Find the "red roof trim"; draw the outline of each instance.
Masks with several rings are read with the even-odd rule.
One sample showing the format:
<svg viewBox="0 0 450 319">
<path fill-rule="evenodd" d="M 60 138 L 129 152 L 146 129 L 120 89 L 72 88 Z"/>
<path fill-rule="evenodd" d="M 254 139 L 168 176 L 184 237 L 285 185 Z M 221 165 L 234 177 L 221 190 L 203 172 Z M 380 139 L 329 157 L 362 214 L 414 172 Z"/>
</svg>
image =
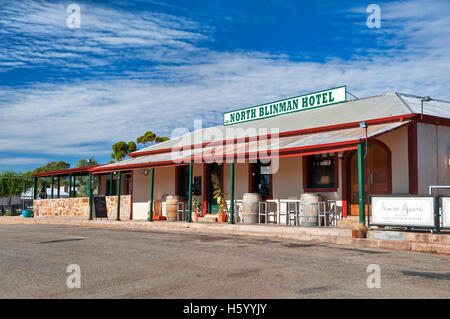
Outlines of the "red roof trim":
<svg viewBox="0 0 450 319">
<path fill-rule="evenodd" d="M 278 137 L 284 137 L 302 135 L 314 133 L 325 132 L 342 129 L 359 127 L 359 120 L 358 122 L 354 122 L 320 127 L 300 130 L 284 132 L 278 134 Z M 189 145 L 174 147 L 179 149 L 198 148 L 202 148 L 206 146 L 212 146 L 225 144 L 230 143 L 235 143 L 239 140 L 240 141 L 244 140 L 246 142 L 257 140 L 257 136 L 252 137 L 247 137 L 244 139 L 224 140 L 212 142 L 207 142 L 200 144 Z M 404 115 L 396 116 L 377 119 L 369 120 L 364 121 L 369 125 L 372 125 L 388 123 L 392 122 L 409 120 L 409 119 L 417 117 L 417 114 L 406 114 Z M 153 150 L 142 152 L 135 152 L 127 155 L 131 157 L 138 157 L 146 155 L 158 154 L 162 153 L 171 152 L 173 148 L 167 148 L 165 149 Z M 266 139 L 269 139 L 274 135 L 268 134 Z M 443 120 L 445 119 L 439 118 Z"/>
<path fill-rule="evenodd" d="M 95 169 L 93 170 L 93 174 L 100 174 L 114 172 L 121 170 L 119 171 L 125 171 L 142 168 L 147 168 L 165 166 L 172 166 L 187 165 L 185 164 L 181 164 L 173 163 L 173 161 L 161 161 L 163 162 L 148 163 L 132 164 L 128 165 L 107 167 L 102 169 L 103 168 Z"/>
<path fill-rule="evenodd" d="M 353 140 L 351 141 L 325 144 L 277 150 L 272 151 L 268 154 L 264 156 L 258 156 L 258 152 L 251 152 L 241 153 L 225 156 L 224 155 L 218 156 L 198 157 L 191 158 L 192 164 L 200 163 L 205 163 L 205 160 L 210 161 L 243 158 L 247 159 L 268 158 L 276 156 L 284 157 L 289 156 L 307 155 L 325 152 L 336 152 L 356 148 L 356 144 L 360 143 L 360 140 Z M 175 166 L 186 165 L 189 163 L 175 163 L 172 161 L 161 161 L 161 162 L 133 164 L 120 166 L 116 166 L 94 169 L 94 174 L 111 172 L 121 170 L 121 171 L 125 170 L 163 166 Z M 183 160 L 189 160 L 188 156 Z M 271 155 L 275 153 L 278 155 Z"/>
<path fill-rule="evenodd" d="M 439 117 L 435 116 L 432 116 L 424 114 L 422 120 L 419 115 L 417 118 L 418 122 L 422 122 L 427 124 L 431 124 L 445 126 L 450 126 L 450 119 L 448 118 Z"/>
<path fill-rule="evenodd" d="M 61 175 L 67 175 L 73 173 L 87 172 L 92 170 L 92 169 L 102 165 L 94 165 L 90 166 L 77 168 L 71 168 L 60 170 L 49 171 L 45 172 L 41 172 L 33 174 L 33 176 L 38 177 L 43 177 Z"/>
</svg>

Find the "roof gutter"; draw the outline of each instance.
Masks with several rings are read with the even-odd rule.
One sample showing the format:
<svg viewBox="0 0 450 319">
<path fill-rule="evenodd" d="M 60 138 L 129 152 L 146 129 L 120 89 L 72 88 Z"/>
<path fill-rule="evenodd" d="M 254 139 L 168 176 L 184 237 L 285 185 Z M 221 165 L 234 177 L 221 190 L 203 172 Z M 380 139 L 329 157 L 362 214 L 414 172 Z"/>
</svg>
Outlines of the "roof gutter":
<svg viewBox="0 0 450 319">
<path fill-rule="evenodd" d="M 212 146 L 230 144 L 236 143 L 237 141 L 242 142 L 247 142 L 259 140 L 257 135 L 252 137 L 238 138 L 226 140 L 207 142 L 199 144 L 186 145 L 182 146 L 174 146 L 173 148 L 169 148 L 139 152 L 134 152 L 127 155 L 133 158 L 148 155 L 160 154 L 170 152 L 174 149 L 185 149 L 202 148 L 206 146 Z M 359 127 L 359 121 L 353 122 L 328 126 L 292 131 L 284 132 L 277 134 L 268 134 L 266 139 L 294 136 L 315 133 L 326 132 L 343 129 Z M 406 114 L 397 116 L 383 118 L 363 121 L 370 125 L 381 124 L 400 121 L 401 122 L 417 117 L 417 114 Z"/>
<path fill-rule="evenodd" d="M 111 166 L 103 168 L 94 169 L 92 170 L 94 174 L 105 173 L 111 172 L 144 168 L 177 166 L 182 165 L 187 165 L 191 163 L 209 163 L 220 160 L 223 161 L 229 159 L 255 159 L 272 158 L 278 156 L 282 157 L 289 156 L 307 155 L 318 154 L 332 151 L 335 152 L 356 149 L 360 139 L 356 140 L 334 143 L 323 144 L 317 145 L 275 150 L 270 151 L 267 155 L 262 156 L 258 156 L 259 152 L 250 152 L 216 156 L 200 157 L 187 157 L 179 161 L 181 162 L 167 161 L 148 163 L 144 163 L 116 166 Z"/>
</svg>

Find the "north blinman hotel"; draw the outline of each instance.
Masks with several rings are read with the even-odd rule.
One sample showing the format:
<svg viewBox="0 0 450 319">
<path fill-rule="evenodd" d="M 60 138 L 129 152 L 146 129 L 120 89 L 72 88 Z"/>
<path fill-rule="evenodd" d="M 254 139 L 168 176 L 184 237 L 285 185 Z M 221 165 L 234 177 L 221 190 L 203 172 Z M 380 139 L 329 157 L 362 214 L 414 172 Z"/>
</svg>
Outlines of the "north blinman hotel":
<svg viewBox="0 0 450 319">
<path fill-rule="evenodd" d="M 430 185 L 450 185 L 450 103 L 434 98 L 398 93 L 390 93 L 347 101 L 346 86 L 225 113 L 222 126 L 206 128 L 130 153 L 127 159 L 110 164 L 35 174 L 34 216 L 81 216 L 85 218 L 97 218 L 95 201 L 97 197 L 105 198 L 107 218 L 121 220 L 181 220 L 198 223 L 206 218 L 216 221 L 218 213 L 223 209 L 214 194 L 218 188 L 222 193 L 229 213 L 225 222 L 234 223 L 252 223 L 257 222 L 302 225 L 290 212 L 301 213 L 301 209 L 289 207 L 289 203 L 325 203 L 330 210 L 335 210 L 337 219 L 363 219 L 368 213 L 368 196 L 376 194 L 428 195 Z M 51 198 L 38 199 L 37 180 L 44 177 L 51 177 L 55 192 Z M 77 176 L 90 176 L 90 197 L 73 197 Z M 58 198 L 56 184 L 63 178 L 69 178 L 72 198 Z M 255 204 L 252 208 L 242 208 L 252 200 Z M 232 130 L 235 135 L 230 139 L 227 131 Z M 269 214 L 261 217 L 261 211 Z M 316 211 L 307 216 L 318 215 Z"/>
</svg>

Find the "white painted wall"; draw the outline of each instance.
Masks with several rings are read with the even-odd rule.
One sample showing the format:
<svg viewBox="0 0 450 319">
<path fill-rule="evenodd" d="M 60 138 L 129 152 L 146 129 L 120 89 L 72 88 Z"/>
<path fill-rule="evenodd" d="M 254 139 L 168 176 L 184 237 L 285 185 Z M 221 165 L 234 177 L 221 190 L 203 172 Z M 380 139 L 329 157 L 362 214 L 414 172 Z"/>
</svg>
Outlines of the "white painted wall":
<svg viewBox="0 0 450 319">
<path fill-rule="evenodd" d="M 147 219 L 147 214 L 149 209 L 150 175 L 150 169 L 147 169 L 148 175 L 144 175 L 144 169 L 134 170 L 133 181 L 133 220 L 143 220 Z M 154 170 L 157 171 L 158 167 Z"/>
<path fill-rule="evenodd" d="M 133 219 L 138 220 L 142 220 L 147 218 L 149 209 L 150 185 L 150 169 L 148 169 L 148 175 L 144 176 L 144 169 L 134 170 L 133 185 Z M 160 201 L 163 195 L 171 195 L 175 194 L 175 167 L 155 167 L 154 186 L 154 201 L 159 200 Z"/>
<path fill-rule="evenodd" d="M 389 148 L 391 152 L 392 166 L 392 194 L 405 194 L 409 193 L 409 179 L 408 156 L 408 130 L 407 126 L 405 126 L 390 132 L 382 135 L 376 138 L 380 141 L 386 144 Z"/>
<path fill-rule="evenodd" d="M 450 127 L 441 126 L 422 123 L 418 123 L 417 131 L 418 137 L 418 186 L 419 194 L 428 194 L 428 187 L 431 185 L 450 185 L 450 167 L 448 161 L 448 153 L 450 149 Z M 440 191 L 441 194 L 450 194 L 450 191 Z"/>
<path fill-rule="evenodd" d="M 248 175 L 249 163 L 235 163 L 235 192 L 234 196 L 236 200 L 241 200 L 244 193 L 248 193 L 248 187 L 249 189 L 248 180 Z M 225 199 L 230 199 L 230 164 L 225 162 L 224 171 L 224 181 L 223 183 Z"/>
<path fill-rule="evenodd" d="M 408 153 L 408 130 L 406 126 L 382 135 L 376 138 L 388 146 L 391 151 L 392 159 L 392 190 L 394 194 L 403 194 L 409 192 Z M 273 198 L 297 198 L 304 192 L 303 185 L 303 170 L 302 166 L 303 162 L 302 157 L 285 157 L 279 159 L 279 169 L 273 176 Z M 236 181 L 236 186 L 235 199 L 242 199 L 242 194 L 248 191 L 248 165 L 241 164 L 240 169 L 236 169 L 235 177 Z M 342 176 L 342 160 L 337 159 L 339 182 L 337 192 L 319 192 L 325 200 L 338 200 L 338 206 L 341 206 L 343 181 Z M 224 183 L 226 199 L 229 199 L 229 165 L 226 165 L 224 171 L 225 178 Z"/>
<path fill-rule="evenodd" d="M 273 198 L 277 199 L 279 198 L 283 199 L 294 198 L 298 199 L 300 195 L 304 192 L 303 185 L 303 178 L 302 157 L 298 156 L 294 156 L 292 157 L 285 157 L 279 158 L 279 165 L 278 170 L 272 175 L 272 188 Z M 235 199 L 242 199 L 243 194 L 248 192 L 248 163 L 237 163 L 235 166 Z M 230 188 L 230 165 L 225 163 L 224 172 L 224 188 L 225 198 L 229 200 Z M 325 199 L 339 199 L 341 193 L 340 183 L 337 191 L 338 192 L 325 192 L 321 193 Z M 341 181 L 341 170 L 339 165 L 339 184 Z"/>
<path fill-rule="evenodd" d="M 418 143 L 419 183 L 419 192 L 423 194 L 428 193 L 428 185 L 437 183 L 450 184 L 450 169 L 448 165 L 448 152 L 450 148 L 450 128 L 446 127 L 418 123 Z M 393 181 L 392 188 L 394 194 L 403 194 L 409 192 L 408 164 L 408 131 L 406 126 L 377 137 L 390 148 L 392 156 L 392 177 Z M 278 171 L 273 174 L 273 197 L 281 199 L 297 198 L 304 192 L 303 183 L 302 157 L 280 157 Z M 133 201 L 133 211 L 134 219 L 143 219 L 147 218 L 149 194 L 150 172 L 147 176 L 143 175 L 143 169 L 135 171 L 134 176 Z M 154 200 L 161 200 L 161 196 L 175 194 L 175 166 L 165 168 L 155 168 L 155 183 Z M 235 163 L 235 199 L 242 199 L 243 194 L 248 192 L 248 163 Z M 336 192 L 320 192 L 324 199 L 331 199 L 338 200 L 338 206 L 341 206 L 342 192 L 342 160 L 337 160 L 339 176 L 339 186 Z M 230 190 L 230 163 L 224 163 L 224 188 L 225 198 L 229 200 Z M 204 164 L 194 164 L 193 176 L 202 176 L 202 196 L 205 192 L 203 186 L 204 182 L 203 170 Z M 105 181 L 100 185 L 104 187 Z M 105 175 L 102 179 L 109 178 Z"/>
<path fill-rule="evenodd" d="M 298 199 L 300 195 L 303 191 L 302 168 L 302 157 L 297 156 L 295 157 L 287 157 L 279 158 L 279 167 L 277 172 L 272 175 L 272 191 L 274 199 Z"/>
<path fill-rule="evenodd" d="M 103 174 L 94 175 L 96 179 L 97 177 L 95 176 L 99 176 L 99 183 L 98 194 L 102 195 L 106 195 L 110 192 L 106 185 L 108 180 L 110 179 L 110 173 L 107 173 Z M 132 173 L 129 172 L 125 172 L 121 174 L 121 193 L 124 194 L 126 189 L 126 180 L 125 176 Z M 113 180 L 117 180 L 117 174 L 113 175 Z"/>
</svg>

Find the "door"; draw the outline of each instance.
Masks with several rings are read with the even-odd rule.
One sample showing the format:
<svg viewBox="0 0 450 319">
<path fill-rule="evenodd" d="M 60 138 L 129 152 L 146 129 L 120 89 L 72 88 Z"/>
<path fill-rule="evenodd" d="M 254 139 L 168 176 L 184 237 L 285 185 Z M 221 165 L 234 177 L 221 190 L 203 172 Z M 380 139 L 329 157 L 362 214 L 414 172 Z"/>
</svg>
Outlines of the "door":
<svg viewBox="0 0 450 319">
<path fill-rule="evenodd" d="M 258 162 L 251 164 L 250 169 L 251 169 L 252 179 L 250 187 L 251 187 L 251 192 L 261 194 L 263 200 L 267 200 L 268 199 L 272 199 L 272 183 L 271 166 L 271 162 L 267 163 L 263 163 L 258 160 Z"/>
<path fill-rule="evenodd" d="M 367 216 L 368 202 L 368 196 L 372 194 L 388 194 L 390 191 L 389 186 L 391 181 L 389 180 L 390 176 L 389 171 L 390 168 L 388 163 L 389 159 L 389 155 L 387 150 L 381 146 L 376 144 L 369 144 L 367 157 L 364 162 L 365 194 L 365 213 Z M 358 177 L 358 163 L 357 152 L 354 152 L 350 159 L 350 209 L 351 215 L 359 216 L 359 200 Z"/>
<path fill-rule="evenodd" d="M 222 184 L 221 167 L 216 163 L 212 163 L 210 164 L 209 165 L 209 183 L 208 210 L 210 214 L 215 214 L 219 213 L 219 208 L 217 203 L 217 199 L 214 199 L 214 193 L 215 187 L 219 186 L 221 188 L 223 187 Z M 217 176 L 218 183 L 219 185 L 215 185 L 213 175 Z M 216 183 L 217 184 L 217 180 Z"/>
</svg>

